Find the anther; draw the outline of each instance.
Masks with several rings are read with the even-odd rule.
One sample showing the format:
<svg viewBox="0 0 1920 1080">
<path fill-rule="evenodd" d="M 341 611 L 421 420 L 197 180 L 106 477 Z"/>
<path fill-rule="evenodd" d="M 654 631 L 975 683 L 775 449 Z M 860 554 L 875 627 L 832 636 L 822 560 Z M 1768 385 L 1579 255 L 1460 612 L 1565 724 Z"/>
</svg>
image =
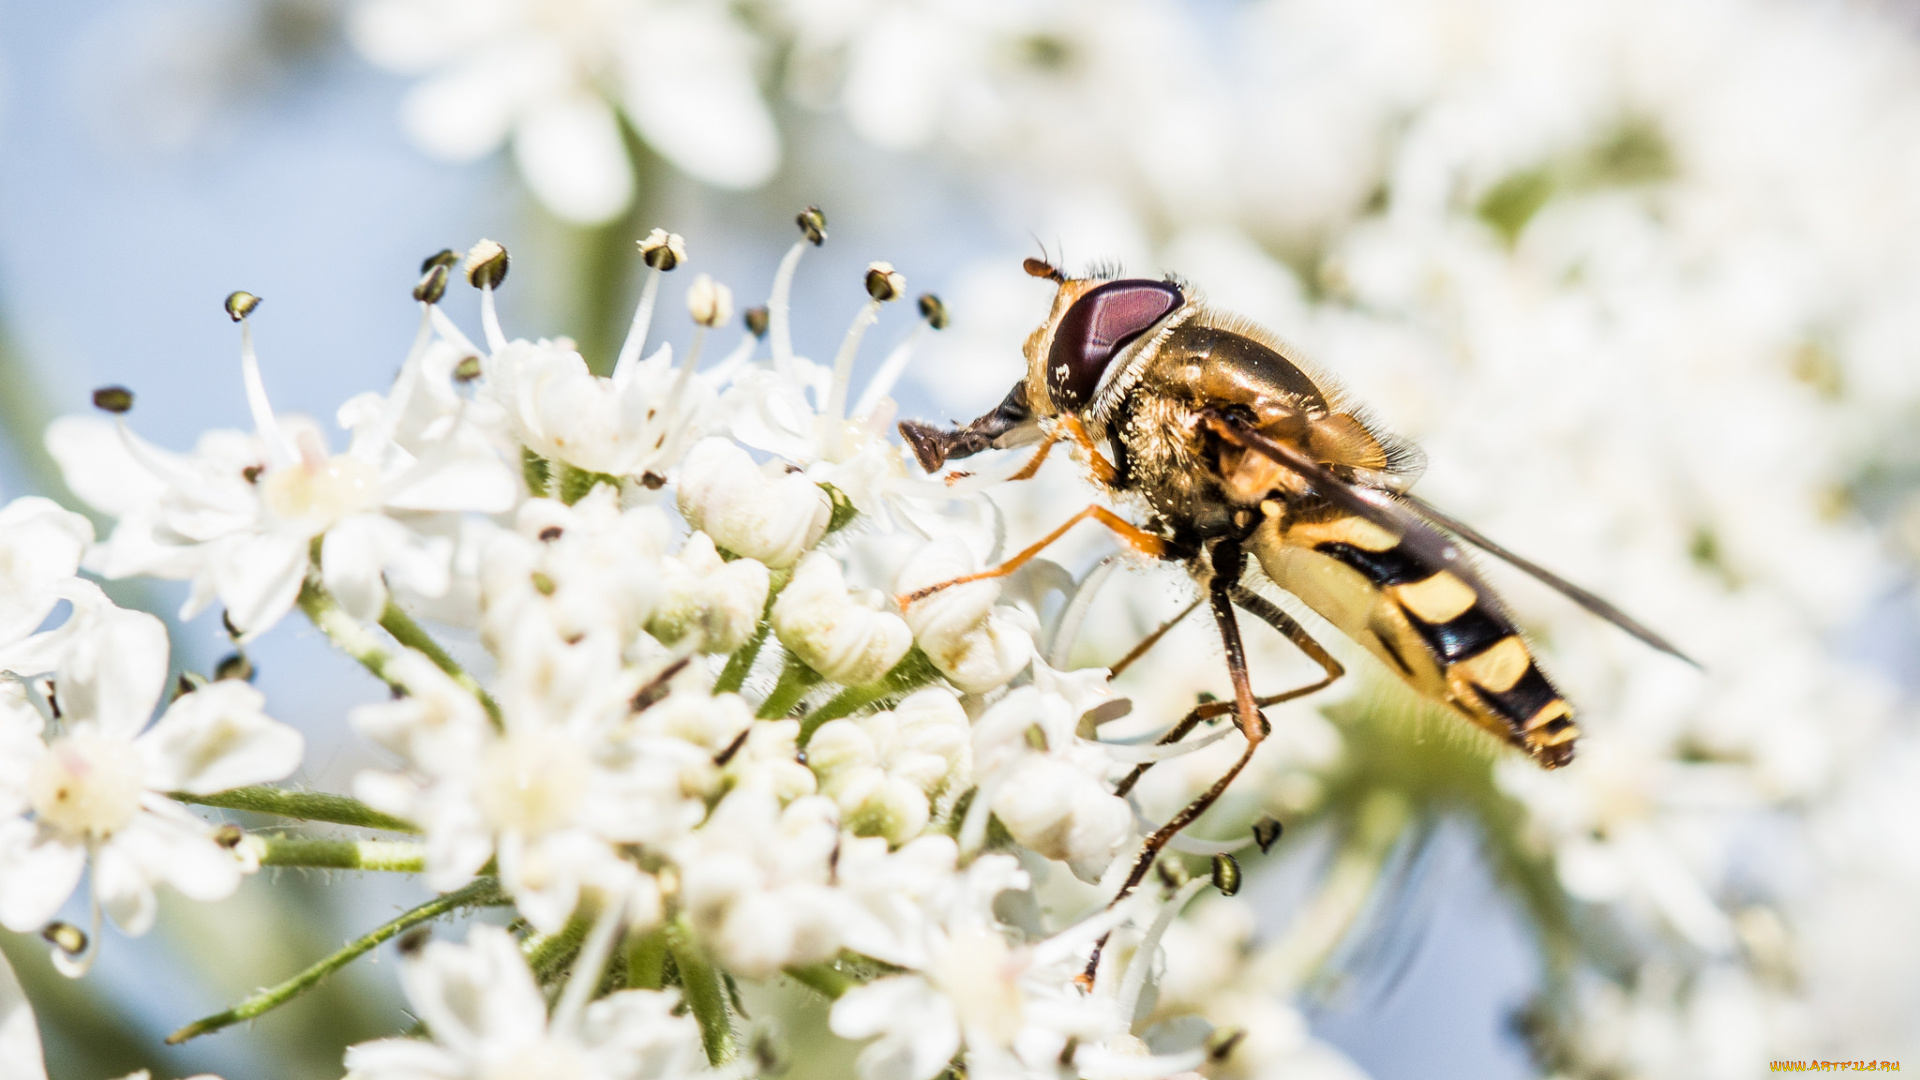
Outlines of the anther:
<svg viewBox="0 0 1920 1080">
<path fill-rule="evenodd" d="M 240 322 L 254 311 L 262 301 L 260 297 L 245 291 L 234 291 L 224 301 L 225 311 L 234 322 Z"/>
<path fill-rule="evenodd" d="M 944 330 L 948 324 L 948 315 L 943 303 L 934 293 L 924 293 L 919 297 L 917 302 L 919 313 L 933 330 Z"/>
<path fill-rule="evenodd" d="M 476 288 L 498 288 L 507 276 L 509 261 L 508 251 L 502 245 L 489 239 L 482 239 L 469 250 L 465 262 L 465 274 L 470 284 Z"/>
<path fill-rule="evenodd" d="M 563 534 L 563 529 L 559 526 L 552 526 L 551 525 L 542 529 L 538 535 L 538 539 L 544 542 L 552 542 L 560 539 Z"/>
<path fill-rule="evenodd" d="M 42 938 L 69 956 L 78 956 L 87 951 L 89 941 L 88 935 L 76 925 L 62 921 L 54 921 L 45 925 L 40 932 Z"/>
<path fill-rule="evenodd" d="M 827 237 L 825 216 L 817 206 L 809 206 L 796 217 L 796 222 L 806 240 L 817 247 L 822 245 Z"/>
<path fill-rule="evenodd" d="M 889 262 L 873 262 L 867 269 L 865 281 L 866 290 L 871 298 L 877 301 L 886 302 L 898 299 L 904 294 L 906 282 L 903 274 L 899 273 Z"/>
<path fill-rule="evenodd" d="M 1283 823 L 1270 816 L 1265 816 L 1254 823 L 1252 829 L 1256 844 L 1263 854 L 1267 853 L 1280 838 L 1283 832 Z"/>
<path fill-rule="evenodd" d="M 436 266 L 450 269 L 460 261 L 460 255 L 454 250 L 450 248 L 445 248 L 424 259 L 419 269 L 423 275 Z"/>
<path fill-rule="evenodd" d="M 648 267 L 665 272 L 670 271 L 688 259 L 683 236 L 656 227 L 646 238 L 637 243 L 643 261 Z"/>
<path fill-rule="evenodd" d="M 92 401 L 95 407 L 109 413 L 117 415 L 124 414 L 131 410 L 134 400 L 134 395 L 129 389 L 115 385 L 98 388 L 92 393 Z"/>
<path fill-rule="evenodd" d="M 434 264 L 428 269 L 412 291 L 413 300 L 431 305 L 437 304 L 442 300 L 448 284 L 449 270 L 446 265 Z"/>
<path fill-rule="evenodd" d="M 536 571 L 531 574 L 531 582 L 533 586 L 541 595 L 550 597 L 555 593 L 557 586 L 553 579 L 544 572 Z"/>
<path fill-rule="evenodd" d="M 1220 853 L 1212 856 L 1212 884 L 1225 896 L 1233 896 L 1239 891 L 1241 884 L 1241 873 L 1237 862 L 1230 854 Z"/>
<path fill-rule="evenodd" d="M 462 383 L 467 383 L 479 378 L 482 373 L 481 362 L 479 356 L 469 355 L 457 362 L 452 371 L 453 378 Z"/>
<path fill-rule="evenodd" d="M 770 318 L 768 309 L 763 306 L 756 306 L 746 310 L 744 314 L 744 324 L 749 333 L 756 338 L 764 338 L 768 331 Z"/>
<path fill-rule="evenodd" d="M 213 841 L 223 849 L 232 850 L 237 847 L 245 838 L 245 832 L 239 825 L 228 823 L 218 827 L 212 835 Z"/>
<path fill-rule="evenodd" d="M 251 682 L 257 670 L 244 652 L 235 652 L 221 659 L 216 665 L 214 671 L 214 681 L 233 679 Z"/>
<path fill-rule="evenodd" d="M 249 484 L 256 484 L 265 471 L 265 466 L 260 464 L 254 464 L 244 467 L 241 471 L 242 479 Z"/>
<path fill-rule="evenodd" d="M 1247 1033 L 1245 1029 L 1232 1028 L 1230 1029 L 1216 1029 L 1209 1038 L 1206 1045 L 1206 1050 L 1209 1060 L 1215 1063 L 1224 1063 L 1244 1039 Z"/>
<path fill-rule="evenodd" d="M 697 276 L 687 295 L 689 312 L 696 323 L 709 328 L 720 326 L 731 318 L 733 298 L 730 288 L 716 282 L 708 275 L 703 273 Z"/>
</svg>

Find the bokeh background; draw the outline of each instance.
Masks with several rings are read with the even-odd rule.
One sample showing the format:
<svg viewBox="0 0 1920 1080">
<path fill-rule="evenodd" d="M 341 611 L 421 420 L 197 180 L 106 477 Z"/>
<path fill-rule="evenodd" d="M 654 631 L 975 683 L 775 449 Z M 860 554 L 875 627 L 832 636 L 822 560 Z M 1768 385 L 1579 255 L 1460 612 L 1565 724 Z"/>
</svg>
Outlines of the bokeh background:
<svg viewBox="0 0 1920 1080">
<path fill-rule="evenodd" d="M 608 365 L 637 288 L 632 242 L 658 224 L 687 235 L 693 263 L 751 302 L 765 294 L 799 206 L 822 206 L 832 235 L 796 285 L 796 338 L 823 357 L 858 306 L 864 264 L 884 258 L 945 299 L 954 324 L 925 343 L 898 395 L 906 415 L 968 418 L 991 406 L 1022 369 L 1017 349 L 1049 295 L 1018 269 L 1026 254 L 1179 274 L 1298 343 L 1430 454 L 1429 497 L 1654 623 L 1704 660 L 1704 674 L 1655 656 L 1515 575 L 1494 573 L 1587 714 L 1583 762 L 1545 776 L 1418 725 L 1375 731 L 1368 689 L 1331 706 L 1330 744 L 1302 755 L 1271 802 L 1313 830 L 1250 888 L 1266 937 L 1294 924 L 1382 791 L 1405 811 L 1324 961 L 1291 994 L 1314 1031 L 1372 1077 L 1748 1076 L 1780 1057 L 1920 1059 L 1920 743 L 1912 716 L 1920 633 L 1912 570 L 1920 536 L 1920 38 L 1905 6 L 1818 0 L 1190 0 L 73 0 L 0 5 L 0 492 L 64 494 L 38 433 L 104 383 L 133 387 L 141 433 L 169 447 L 246 420 L 234 336 L 218 302 L 237 287 L 266 297 L 256 329 L 276 407 L 321 416 L 396 371 L 417 315 L 407 295 L 422 256 L 490 235 L 515 256 L 502 304 L 513 333 L 570 336 Z M 418 900 L 418 885 L 349 875 L 264 875 L 219 906 L 172 905 L 147 939 L 114 938 L 84 984 L 55 979 L 37 942 L 0 934 L 49 1028 L 53 1075 L 338 1076 L 340 1047 L 400 1023 L 389 954 L 250 1028 L 163 1053 L 160 1037 Z M 291 621 L 253 652 L 272 709 L 309 736 L 305 782 L 339 791 L 368 753 L 345 737 L 344 712 L 382 689 Z M 1142 574 L 1089 635 L 1087 662 L 1110 662 L 1169 599 L 1167 585 Z M 175 627 L 176 663 L 204 670 L 226 647 L 207 618 Z M 1192 682 L 1134 686 L 1137 701 L 1170 712 L 1207 684 L 1207 642 Z M 1065 480 L 1005 499 L 1017 524 L 1056 517 Z M 888 345 L 912 331 L 912 312 L 890 310 L 875 334 Z M 180 597 L 155 587 L 120 598 L 168 614 Z M 1060 557 L 1078 572 L 1108 550 L 1092 537 Z M 1421 761 L 1458 758 L 1480 779 L 1420 772 Z"/>
</svg>

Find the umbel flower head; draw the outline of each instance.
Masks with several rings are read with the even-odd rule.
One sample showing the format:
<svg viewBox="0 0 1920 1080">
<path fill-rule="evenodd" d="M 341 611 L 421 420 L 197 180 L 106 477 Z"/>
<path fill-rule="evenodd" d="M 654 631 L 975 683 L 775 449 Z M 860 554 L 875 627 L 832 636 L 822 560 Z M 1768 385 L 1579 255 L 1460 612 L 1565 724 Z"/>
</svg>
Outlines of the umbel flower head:
<svg viewBox="0 0 1920 1080">
<path fill-rule="evenodd" d="M 659 229 L 637 245 L 647 272 L 628 337 L 604 377 L 569 343 L 510 338 L 495 305 L 513 262 L 497 242 L 431 257 L 414 292 L 421 326 L 390 389 L 353 398 L 338 413 L 349 447 L 332 454 L 318 426 L 271 411 L 251 336 L 258 298 L 233 297 L 255 430 L 210 437 L 191 456 L 162 452 L 131 433 L 128 394 L 100 394 L 114 419 L 64 420 L 51 437 L 78 490 L 121 518 L 98 545 L 84 519 L 39 500 L 0 509 L 0 568 L 16 586 L 0 608 L 0 846 L 0 922 L 15 930 L 46 927 L 91 859 L 95 897 L 129 931 L 151 924 L 155 884 L 214 900 L 257 864 L 298 865 L 315 838 L 248 837 L 190 814 L 180 801 L 206 801 L 301 817 L 301 793 L 230 789 L 284 779 L 300 765 L 301 737 L 263 715 L 261 694 L 237 679 L 194 682 L 149 726 L 166 675 L 166 633 L 154 617 L 114 607 L 76 568 L 188 579 L 191 613 L 220 599 L 237 640 L 253 639 L 294 607 L 391 690 L 351 710 L 348 724 L 382 755 L 325 814 L 414 839 L 344 842 L 326 864 L 417 871 L 439 895 L 427 910 L 499 903 L 527 938 L 477 925 L 463 947 L 436 942 L 409 953 L 400 978 L 431 1039 L 381 1039 L 349 1051 L 348 1075 L 376 1080 L 504 1075 L 668 1078 L 724 1071 L 737 1026 L 728 986 L 790 977 L 837 990 L 832 1029 L 870 1044 L 858 1066 L 865 1080 L 928 1080 L 959 1055 L 979 1074 L 1156 1080 L 1198 1065 L 1197 1045 L 1149 1046 L 1134 1023 L 1165 924 L 1199 885 L 1115 904 L 1093 884 L 1130 855 L 1137 815 L 1110 786 L 1129 763 L 1178 752 L 1101 740 L 1088 717 L 1121 714 L 1103 668 L 1056 672 L 1079 618 L 1040 619 L 1074 583 L 1060 567 L 945 590 L 903 614 L 893 596 L 971 572 L 991 560 L 984 495 L 911 475 L 886 395 L 944 306 L 930 300 L 859 396 L 851 392 L 857 349 L 905 291 L 901 271 L 876 263 L 844 286 L 855 315 L 829 366 L 797 354 L 788 302 L 803 253 L 826 239 L 824 214 L 809 208 L 764 309 L 716 361 L 703 344 L 728 321 L 731 293 L 709 278 L 690 289 L 684 346 L 650 343 L 661 280 L 693 257 L 684 239 Z M 440 305 L 456 271 L 480 294 L 480 333 L 469 336 Z M 278 987 L 179 1033 L 184 1038 L 272 1007 L 298 990 Z M 471 670 L 436 639 L 433 622 L 467 631 L 485 666 Z M 51 630 L 39 627 L 64 599 L 74 612 Z"/>
</svg>

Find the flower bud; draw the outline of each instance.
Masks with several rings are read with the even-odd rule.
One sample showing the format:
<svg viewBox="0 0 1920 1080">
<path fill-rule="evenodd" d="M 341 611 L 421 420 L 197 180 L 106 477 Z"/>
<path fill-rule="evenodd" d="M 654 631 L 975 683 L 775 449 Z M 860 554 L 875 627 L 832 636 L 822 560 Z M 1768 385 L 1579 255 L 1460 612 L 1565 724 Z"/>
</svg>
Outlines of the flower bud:
<svg viewBox="0 0 1920 1080">
<path fill-rule="evenodd" d="M 509 257 L 503 245 L 489 239 L 482 239 L 469 250 L 465 263 L 465 274 L 470 284 L 476 288 L 498 288 L 508 273 Z"/>
<path fill-rule="evenodd" d="M 709 275 L 703 273 L 698 275 L 688 293 L 687 300 L 690 313 L 696 324 L 710 328 L 720 326 L 731 318 L 733 298 L 730 288 L 714 281 Z"/>
<path fill-rule="evenodd" d="M 782 645 L 819 674 L 844 685 L 860 685 L 879 679 L 905 655 L 912 642 L 911 631 L 899 617 L 859 601 L 848 593 L 839 563 L 823 553 L 814 553 L 800 563 L 786 589 L 772 607 L 772 625 Z"/>
<path fill-rule="evenodd" d="M 948 315 L 943 303 L 934 293 L 923 293 L 918 299 L 917 304 L 919 313 L 932 329 L 937 331 L 945 329 L 949 321 Z"/>
<path fill-rule="evenodd" d="M 695 532 L 689 537 L 679 555 L 661 560 L 661 573 L 666 594 L 649 617 L 646 628 L 656 638 L 670 646 L 693 634 L 701 651 L 711 653 L 732 653 L 750 640 L 764 611 L 771 578 L 765 565 L 748 557 L 724 562 L 707 533 Z"/>
<path fill-rule="evenodd" d="M 768 309 L 762 305 L 747 309 L 744 315 L 744 323 L 747 331 L 757 338 L 764 338 L 768 331 L 770 324 L 770 315 Z"/>
<path fill-rule="evenodd" d="M 678 234 L 668 233 L 665 229 L 656 228 L 645 238 L 637 243 L 643 261 L 648 267 L 664 272 L 673 270 L 687 259 L 684 238 Z"/>
<path fill-rule="evenodd" d="M 877 301 L 884 302 L 894 301 L 904 295 L 906 285 L 904 275 L 900 273 L 888 262 L 878 261 L 869 264 L 866 272 L 865 287 L 870 297 Z"/>
<path fill-rule="evenodd" d="M 234 322 L 239 322 L 251 314 L 262 301 L 258 296 L 242 290 L 229 294 L 224 303 L 225 311 Z"/>
<path fill-rule="evenodd" d="M 790 566 L 824 536 L 832 516 L 831 498 L 803 474 L 790 472 L 770 477 L 743 448 L 727 439 L 711 438 L 696 444 L 682 463 L 677 506 L 690 525 L 709 534 L 717 545 L 734 554 L 754 558 L 774 569 Z"/>
<path fill-rule="evenodd" d="M 827 237 L 826 228 L 826 220 L 821 210 L 816 206 L 809 206 L 796 217 L 796 222 L 806 240 L 817 247 L 822 245 Z"/>
<path fill-rule="evenodd" d="M 903 614 L 918 644 L 941 673 L 966 693 L 984 693 L 1004 684 L 1025 668 L 1034 653 L 1032 635 L 1019 624 L 1015 609 L 994 606 L 1000 590 L 995 581 L 985 580 L 945 588 L 908 606 Z M 923 546 L 907 563 L 896 580 L 896 590 L 905 593 L 967 575 L 977 569 L 973 555 L 964 543 L 949 537 Z"/>
<path fill-rule="evenodd" d="M 129 389 L 119 386 L 107 386 L 94 390 L 92 400 L 95 407 L 103 411 L 117 415 L 129 412 L 133 406 L 134 396 Z"/>
</svg>

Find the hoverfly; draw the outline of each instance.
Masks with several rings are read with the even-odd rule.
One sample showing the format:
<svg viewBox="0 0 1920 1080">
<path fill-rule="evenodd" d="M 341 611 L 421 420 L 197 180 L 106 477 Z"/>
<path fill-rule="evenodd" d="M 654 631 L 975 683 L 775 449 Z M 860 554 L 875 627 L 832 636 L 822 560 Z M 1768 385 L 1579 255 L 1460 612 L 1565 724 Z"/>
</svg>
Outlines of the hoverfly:
<svg viewBox="0 0 1920 1080">
<path fill-rule="evenodd" d="M 1100 486 L 1144 513 L 1144 525 L 1134 525 L 1102 505 L 1089 506 L 1043 539 L 995 568 L 900 598 L 904 605 L 953 584 L 1011 573 L 1079 522 L 1093 517 L 1147 556 L 1184 564 L 1201 588 L 1223 640 L 1234 699 L 1200 706 L 1163 737 L 1175 741 L 1207 718 L 1234 714 L 1247 748 L 1220 780 L 1149 837 L 1120 895 L 1132 890 L 1170 839 L 1212 805 L 1245 766 L 1267 730 L 1259 709 L 1324 689 L 1345 671 L 1298 622 L 1251 587 L 1261 574 L 1364 647 L 1415 689 L 1552 770 L 1571 762 L 1579 732 L 1573 708 L 1544 673 L 1498 597 L 1469 565 L 1455 537 L 1515 565 L 1651 646 L 1692 663 L 1670 643 L 1595 595 L 1552 574 L 1408 493 L 1422 463 L 1417 450 L 1379 430 L 1336 387 L 1259 326 L 1208 306 L 1181 282 L 1099 274 L 1072 279 L 1042 259 L 1027 259 L 1025 270 L 1058 286 L 1050 315 L 1025 341 L 1026 375 L 994 410 L 955 430 L 906 420 L 898 428 L 927 472 L 986 449 L 1040 445 L 1017 479 L 1034 474 L 1050 446 L 1069 438 L 1079 443 Z M 1309 685 L 1261 697 L 1251 689 L 1235 608 L 1268 622 L 1323 668 L 1323 678 Z"/>
</svg>

